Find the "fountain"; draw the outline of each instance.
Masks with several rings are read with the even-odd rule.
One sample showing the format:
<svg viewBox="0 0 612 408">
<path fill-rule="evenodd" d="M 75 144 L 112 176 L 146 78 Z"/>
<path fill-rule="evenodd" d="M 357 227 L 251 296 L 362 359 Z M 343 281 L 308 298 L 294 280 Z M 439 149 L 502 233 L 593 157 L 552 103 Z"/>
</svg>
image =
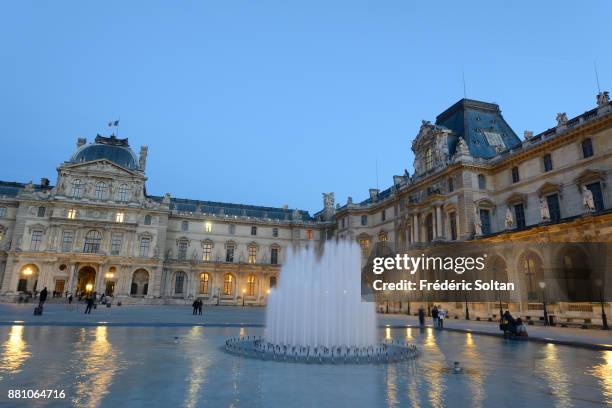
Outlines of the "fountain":
<svg viewBox="0 0 612 408">
<path fill-rule="evenodd" d="M 375 305 L 370 302 L 363 302 L 361 298 L 360 275 L 360 248 L 356 243 L 347 241 L 334 242 L 330 241 L 325 244 L 322 256 L 318 258 L 313 247 L 294 250 L 289 248 L 284 266 L 281 271 L 279 286 L 270 293 L 268 300 L 265 336 L 261 337 L 250 336 L 228 339 L 224 348 L 229 352 L 245 356 L 271 360 L 320 363 L 377 363 L 406 360 L 417 356 L 417 348 L 412 345 L 377 341 Z"/>
</svg>

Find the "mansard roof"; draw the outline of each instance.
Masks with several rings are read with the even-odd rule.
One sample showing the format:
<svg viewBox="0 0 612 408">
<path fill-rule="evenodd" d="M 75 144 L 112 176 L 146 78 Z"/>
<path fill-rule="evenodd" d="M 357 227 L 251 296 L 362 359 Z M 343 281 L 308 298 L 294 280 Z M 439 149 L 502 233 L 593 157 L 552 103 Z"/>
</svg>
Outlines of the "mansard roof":
<svg viewBox="0 0 612 408">
<path fill-rule="evenodd" d="M 500 152 L 521 146 L 521 141 L 502 116 L 500 108 L 497 104 L 463 98 L 436 117 L 436 125 L 446 127 L 453 132 L 448 139 L 449 154 L 454 154 L 459 138 L 464 139 L 472 156 L 487 159 L 495 157 Z M 495 141 L 502 143 L 496 145 Z"/>
<path fill-rule="evenodd" d="M 130 148 L 128 143 L 128 139 L 119 139 L 114 136 L 106 137 L 97 134 L 94 143 L 84 145 L 78 148 L 69 161 L 75 163 L 89 162 L 101 159 L 106 159 L 122 167 L 134 170 L 138 170 L 138 161 L 134 153 Z"/>
<path fill-rule="evenodd" d="M 26 183 L 0 181 L 0 197 L 16 197 L 20 191 L 26 187 Z M 44 186 L 39 184 L 32 184 L 34 191 L 38 191 L 49 190 L 53 188 L 53 186 L 47 185 Z"/>
<path fill-rule="evenodd" d="M 309 221 L 315 220 L 310 215 L 308 211 L 283 208 L 260 206 L 197 200 L 177 198 L 171 198 L 171 209 L 181 212 L 199 213 L 215 215 L 242 216 L 257 218 L 266 218 L 278 220 Z M 151 199 L 160 202 L 164 198 L 159 196 L 150 196 Z M 297 219 L 292 215 L 297 214 Z"/>
</svg>

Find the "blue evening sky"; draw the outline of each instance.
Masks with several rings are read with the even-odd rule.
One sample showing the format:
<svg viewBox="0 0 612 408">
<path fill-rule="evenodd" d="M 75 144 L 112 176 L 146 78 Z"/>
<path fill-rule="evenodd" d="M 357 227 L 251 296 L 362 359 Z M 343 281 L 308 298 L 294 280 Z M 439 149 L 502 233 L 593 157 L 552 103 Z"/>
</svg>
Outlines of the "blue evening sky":
<svg viewBox="0 0 612 408">
<path fill-rule="evenodd" d="M 109 134 L 108 121 L 121 117 L 119 137 L 127 137 L 136 153 L 142 143 L 149 146 L 147 191 L 156 195 L 170 192 L 177 197 L 318 210 L 322 204 L 321 192 L 334 191 L 338 202 L 364 199 L 377 182 L 376 161 L 380 189 L 390 186 L 393 176 L 413 167 L 411 144 L 423 118 L 430 120 L 463 96 L 462 69 L 465 73 L 468 98 L 499 103 L 507 121 L 521 137 L 525 128 L 538 132 L 554 126 L 556 113 L 566 111 L 570 118 L 595 106 L 596 85 L 593 64 L 596 59 L 602 89 L 612 89 L 612 56 L 608 32 L 612 8 L 610 1 L 570 2 L 453 1 L 446 2 L 372 1 L 164 1 L 11 1 L 0 3 L 0 129 L 2 160 L 0 180 L 28 182 L 47 177 L 56 182 L 56 166 L 71 156 L 78 136 L 93 140 L 96 133 Z"/>
</svg>

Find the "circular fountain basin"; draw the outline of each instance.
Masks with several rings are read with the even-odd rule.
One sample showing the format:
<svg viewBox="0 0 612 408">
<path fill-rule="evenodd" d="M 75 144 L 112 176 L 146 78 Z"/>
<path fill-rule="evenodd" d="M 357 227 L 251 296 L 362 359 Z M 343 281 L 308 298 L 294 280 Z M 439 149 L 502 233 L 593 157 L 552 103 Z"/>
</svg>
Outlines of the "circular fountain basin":
<svg viewBox="0 0 612 408">
<path fill-rule="evenodd" d="M 236 337 L 226 340 L 224 349 L 229 353 L 255 359 L 283 362 L 291 362 L 317 364 L 385 364 L 415 359 L 419 353 L 416 345 L 405 343 L 399 343 L 392 341 L 386 341 L 375 346 L 365 347 L 336 346 L 332 347 L 310 347 L 273 344 L 262 337 L 254 336 Z"/>
</svg>

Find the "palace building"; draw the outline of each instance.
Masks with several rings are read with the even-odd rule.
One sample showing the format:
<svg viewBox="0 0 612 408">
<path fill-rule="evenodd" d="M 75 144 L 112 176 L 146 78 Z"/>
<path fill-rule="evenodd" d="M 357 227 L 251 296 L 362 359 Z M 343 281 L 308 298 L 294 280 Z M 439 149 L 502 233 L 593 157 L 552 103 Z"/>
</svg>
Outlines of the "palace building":
<svg viewBox="0 0 612 408">
<path fill-rule="evenodd" d="M 576 274 L 592 254 L 571 243 L 612 242 L 612 108 L 607 91 L 597 95 L 597 106 L 572 119 L 559 112 L 555 126 L 538 134 L 526 131 L 521 140 L 505 120 L 498 105 L 464 98 L 437 116 L 435 122 L 424 121 L 411 145 L 415 155 L 414 173 L 394 176 L 392 186 L 383 191 L 370 188 L 367 200 L 335 205 L 333 193 L 324 193 L 322 210 L 313 215 L 301 210 L 204 201 L 146 194 L 147 146 L 141 147 L 138 157 L 131 149 L 127 139 L 97 136 L 92 144 L 79 137 L 73 157 L 59 166 L 56 186 L 43 179 L 40 184 L 0 182 L 0 293 L 6 300 L 15 300 L 23 292 L 39 290 L 44 286 L 57 292 L 104 292 L 128 303 L 184 303 L 198 297 L 211 304 L 265 305 L 269 289 L 275 285 L 288 246 L 316 245 L 333 238 L 357 240 L 367 260 L 381 243 L 399 253 L 447 242 L 547 242 L 568 243 L 564 253 L 541 253 L 535 248 L 513 257 L 489 259 L 516 282 L 522 282 L 521 292 L 532 293 L 544 271 L 537 269 L 557 258 Z M 560 304 L 550 306 L 557 317 L 597 322 L 600 316 L 595 298 L 592 303 Z M 527 296 L 504 306 L 517 315 L 541 316 L 542 304 Z M 406 312 L 411 304 L 395 293 L 383 301 L 388 309 Z M 487 318 L 496 315 L 496 306 L 486 303 L 471 305 L 473 316 Z M 466 306 L 446 303 L 451 315 Z"/>
</svg>

